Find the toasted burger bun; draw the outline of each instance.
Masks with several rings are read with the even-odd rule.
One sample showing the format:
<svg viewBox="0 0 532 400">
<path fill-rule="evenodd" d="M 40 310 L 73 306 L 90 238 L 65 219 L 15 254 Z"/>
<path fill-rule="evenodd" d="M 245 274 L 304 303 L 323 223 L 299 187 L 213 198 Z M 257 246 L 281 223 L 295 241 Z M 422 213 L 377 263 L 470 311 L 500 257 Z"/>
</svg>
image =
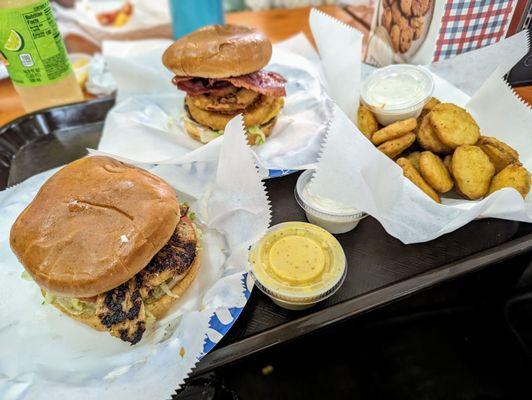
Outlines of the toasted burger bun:
<svg viewBox="0 0 532 400">
<path fill-rule="evenodd" d="M 184 122 L 185 131 L 195 140 L 202 143 L 207 143 L 202 140 L 202 132 L 207 133 L 213 131 L 209 127 L 203 126 L 189 119 L 185 119 Z M 264 124 L 260 126 L 266 138 L 270 136 L 277 121 L 277 116 Z M 248 135 L 248 144 L 253 145 L 254 136 Z"/>
<path fill-rule="evenodd" d="M 195 259 L 183 279 L 176 284 L 171 290 L 172 294 L 179 297 L 173 297 L 165 295 L 155 302 L 147 305 L 145 303 L 145 308 L 158 320 L 168 313 L 174 303 L 176 303 L 183 294 L 188 288 L 194 279 L 200 266 L 200 253 L 197 251 Z M 87 313 L 79 315 L 74 314 L 64 308 L 55 300 L 50 303 L 60 311 L 69 317 L 89 326 L 99 331 L 107 331 L 108 329 L 103 325 L 98 317 L 94 313 L 90 314 Z M 41 289 L 41 292 L 45 295 L 45 291 Z"/>
<path fill-rule="evenodd" d="M 11 229 L 10 240 L 11 247 L 20 261 L 39 286 L 61 296 L 79 298 L 94 296 L 114 288 L 127 281 L 144 268 L 153 257 L 168 241 L 175 230 L 180 217 L 179 203 L 173 189 L 164 181 L 148 172 L 107 157 L 86 157 L 69 164 L 53 175 L 41 188 L 34 199 L 17 219 Z"/>
<path fill-rule="evenodd" d="M 229 24 L 208 26 L 195 31 L 181 38 L 168 48 L 163 55 L 163 64 L 172 72 L 181 77 L 189 76 L 207 78 L 224 78 L 238 76 L 258 71 L 267 65 L 272 55 L 272 45 L 265 35 L 254 28 Z"/>
</svg>

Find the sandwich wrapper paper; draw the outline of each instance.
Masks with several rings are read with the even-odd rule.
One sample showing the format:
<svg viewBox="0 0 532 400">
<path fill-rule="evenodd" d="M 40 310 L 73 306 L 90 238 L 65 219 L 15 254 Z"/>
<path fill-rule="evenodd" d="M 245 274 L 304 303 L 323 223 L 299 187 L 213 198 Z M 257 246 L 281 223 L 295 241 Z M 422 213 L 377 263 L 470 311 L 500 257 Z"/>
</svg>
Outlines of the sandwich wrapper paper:
<svg viewBox="0 0 532 400">
<path fill-rule="evenodd" d="M 334 20 L 324 14 L 316 12 L 312 20 L 315 29 L 323 33 L 323 38 L 328 34 L 337 38 L 330 52 L 323 55 L 321 60 L 306 38 L 301 34 L 274 46 L 272 59 L 265 69 L 280 73 L 287 79 L 285 103 L 272 134 L 264 144 L 252 147 L 259 166 L 266 176 L 268 169 L 271 176 L 283 175 L 287 170 L 306 169 L 315 163 L 332 114 L 332 103 L 328 93 L 334 93 L 345 109 L 352 109 L 356 112 L 360 74 L 343 69 L 334 69 L 338 62 L 336 55 L 342 48 L 343 54 L 360 54 L 362 35 L 357 31 L 346 26 L 340 26 L 332 32 L 327 31 L 337 26 Z M 172 159 L 201 148 L 201 144 L 189 137 L 185 132 L 182 124 L 184 92 L 178 90 L 171 82 L 174 75 L 163 66 L 161 59 L 163 52 L 172 42 L 168 40 L 144 40 L 131 42 L 103 42 L 103 54 L 118 85 L 117 104 L 108 114 L 99 146 L 99 150 L 138 161 L 165 163 Z M 336 80 L 337 74 L 350 79 Z M 339 99 L 344 92 L 345 98 Z"/>
<path fill-rule="evenodd" d="M 193 283 L 167 316 L 146 332 L 141 342 L 132 346 L 106 333 L 98 332 L 64 315 L 52 306 L 42 304 L 43 298 L 36 283 L 21 278 L 23 268 L 9 248 L 9 230 L 15 219 L 33 198 L 41 186 L 57 169 L 42 173 L 0 193 L 0 278 L 3 288 L 0 292 L 0 399 L 5 400 L 34 399 L 107 399 L 120 400 L 169 399 L 200 358 L 216 344 L 236 319 L 248 299 L 253 283 L 246 273 L 248 247 L 263 235 L 270 223 L 269 204 L 251 152 L 245 142 L 241 118 L 237 117 L 230 122 L 226 134 L 218 147 L 209 147 L 191 157 L 173 160 L 175 164 L 154 166 L 140 165 L 164 179 L 175 188 L 181 202 L 187 201 L 196 215 L 196 222 L 201 230 L 201 266 Z"/>
<path fill-rule="evenodd" d="M 443 195 L 441 204 L 436 203 L 402 175 L 402 169 L 393 161 L 376 149 L 357 128 L 342 106 L 342 102 L 337 102 L 329 131 L 323 145 L 316 171 L 309 187 L 310 193 L 338 201 L 366 212 L 378 220 L 387 232 L 407 244 L 428 241 L 455 230 L 475 219 L 492 217 L 527 222 L 532 222 L 532 192 L 524 200 L 516 190 L 508 188 L 498 191 L 485 198 L 475 201 L 465 200 L 456 195 Z M 444 65 L 436 64 L 426 67 L 439 72 L 440 76 L 433 74 L 436 86 L 434 96 L 444 102 L 452 102 L 466 108 L 475 118 L 483 135 L 496 137 L 516 149 L 524 166 L 532 172 L 532 110 L 519 99 L 503 79 L 504 74 L 528 52 L 526 31 L 497 44 L 499 51 L 508 56 L 499 66 L 486 62 L 486 55 L 492 54 L 492 50 L 482 50 L 477 58 L 466 54 L 446 61 Z M 489 77 L 483 82 L 469 74 L 467 91 L 474 94 L 471 98 L 447 81 L 461 82 L 453 75 L 461 73 L 464 69 L 470 71 L 477 69 L 480 77 Z M 337 62 L 349 64 L 354 60 L 347 57 Z"/>
<path fill-rule="evenodd" d="M 118 11 L 126 2 L 122 0 L 77 0 L 72 8 L 63 7 L 57 3 L 53 4 L 55 16 L 63 33 L 74 33 L 82 36 L 97 43 L 107 39 L 120 40 L 130 40 L 151 37 L 171 37 L 172 31 L 169 8 L 167 1 L 139 0 L 128 1 L 133 7 L 133 12 L 129 20 L 123 25 L 119 27 L 101 25 L 97 18 L 97 14 Z"/>
</svg>

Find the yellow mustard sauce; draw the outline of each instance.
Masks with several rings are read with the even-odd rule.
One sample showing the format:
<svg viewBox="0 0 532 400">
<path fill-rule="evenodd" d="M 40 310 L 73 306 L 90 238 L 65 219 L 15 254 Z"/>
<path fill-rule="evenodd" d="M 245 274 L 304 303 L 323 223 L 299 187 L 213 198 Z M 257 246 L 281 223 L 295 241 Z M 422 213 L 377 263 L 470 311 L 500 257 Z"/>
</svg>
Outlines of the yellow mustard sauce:
<svg viewBox="0 0 532 400">
<path fill-rule="evenodd" d="M 251 249 L 249 258 L 251 263 L 253 274 L 260 284 L 264 288 L 274 296 L 291 301 L 303 301 L 324 294 L 335 286 L 342 279 L 346 267 L 345 256 L 342 248 L 338 241 L 327 231 L 317 226 L 301 222 L 286 222 L 271 228 L 263 238 Z"/>
</svg>

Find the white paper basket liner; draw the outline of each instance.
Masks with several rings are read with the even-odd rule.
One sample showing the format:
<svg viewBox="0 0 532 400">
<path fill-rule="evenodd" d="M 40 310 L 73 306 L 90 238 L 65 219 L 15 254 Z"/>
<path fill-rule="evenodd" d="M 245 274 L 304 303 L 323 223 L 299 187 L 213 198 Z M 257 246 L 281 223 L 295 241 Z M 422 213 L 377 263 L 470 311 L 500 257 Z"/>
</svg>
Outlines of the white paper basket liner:
<svg viewBox="0 0 532 400">
<path fill-rule="evenodd" d="M 435 203 L 403 175 L 400 167 L 376 149 L 358 129 L 340 107 L 336 105 L 332 123 L 321 151 L 316 172 L 311 183 L 310 191 L 315 195 L 330 198 L 366 212 L 378 220 L 388 233 L 405 243 L 412 243 L 428 241 L 455 230 L 475 219 L 493 217 L 532 223 L 532 192 L 524 200 L 515 189 L 507 188 L 496 192 L 481 200 L 471 201 L 446 195 L 442 197 L 442 204 Z M 474 116 L 483 135 L 496 137 L 512 146 L 519 152 L 521 161 L 526 168 L 532 171 L 532 109 L 519 99 L 504 80 L 503 76 L 511 66 L 528 52 L 526 31 L 507 41 L 501 41 L 497 45 L 501 53 L 509 55 L 512 59 L 507 59 L 490 74 L 485 75 L 485 68 L 492 71 L 492 63 L 486 66 L 484 55 L 492 53 L 484 50 L 477 59 L 465 55 L 456 57 L 435 69 L 450 76 L 459 74 L 466 63 L 468 71 L 477 68 L 482 76 L 490 76 L 482 85 L 471 77 L 472 83 L 465 90 L 475 88 L 476 92 L 472 98 L 439 76 L 433 74 L 436 86 L 434 96 L 445 102 L 452 102 L 464 107 Z M 360 57 L 355 61 L 351 58 L 337 59 L 340 64 L 360 63 Z M 320 35 L 324 32 L 313 31 L 314 35 Z M 327 74 L 328 65 L 323 64 Z M 335 40 L 329 36 L 326 40 Z"/>
<path fill-rule="evenodd" d="M 183 105 L 185 94 L 171 84 L 172 74 L 162 64 L 161 58 L 164 51 L 172 42 L 167 40 L 146 40 L 133 42 L 104 42 L 103 53 L 118 86 L 117 104 L 108 114 L 98 149 L 140 162 L 160 162 L 177 157 L 199 148 L 201 144 L 192 139 L 185 133 L 182 120 L 184 113 Z M 265 69 L 280 73 L 287 79 L 285 105 L 280 114 L 272 134 L 263 145 L 253 146 L 253 151 L 260 167 L 264 170 L 270 170 L 272 176 L 282 175 L 284 171 L 304 168 L 314 163 L 325 134 L 327 121 L 331 118 L 332 103 L 326 92 L 327 86 L 319 60 L 307 41 L 298 36 L 284 43 L 274 45 L 272 60 Z"/>
</svg>

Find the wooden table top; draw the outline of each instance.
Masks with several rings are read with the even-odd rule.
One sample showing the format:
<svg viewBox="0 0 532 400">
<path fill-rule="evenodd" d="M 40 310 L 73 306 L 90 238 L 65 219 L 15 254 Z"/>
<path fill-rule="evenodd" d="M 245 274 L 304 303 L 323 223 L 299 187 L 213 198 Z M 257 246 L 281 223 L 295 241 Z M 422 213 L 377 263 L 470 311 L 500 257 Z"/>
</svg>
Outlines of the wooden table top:
<svg viewBox="0 0 532 400">
<path fill-rule="evenodd" d="M 308 18 L 310 8 L 304 8 L 271 10 L 255 12 L 247 11 L 227 14 L 227 22 L 255 26 L 264 32 L 272 42 L 278 42 L 288 38 L 302 31 L 312 42 Z M 0 127 L 14 119 L 25 114 L 17 94 L 9 79 L 0 80 Z M 352 10 L 347 11 L 339 6 L 321 6 L 320 10 L 364 32 L 368 32 L 368 18 L 364 14 L 358 19 L 353 16 Z M 514 89 L 524 100 L 532 105 L 532 86 Z M 87 52 L 86 43 L 76 42 L 77 38 L 72 38 L 71 42 L 66 44 L 71 52 L 81 48 Z"/>
</svg>

